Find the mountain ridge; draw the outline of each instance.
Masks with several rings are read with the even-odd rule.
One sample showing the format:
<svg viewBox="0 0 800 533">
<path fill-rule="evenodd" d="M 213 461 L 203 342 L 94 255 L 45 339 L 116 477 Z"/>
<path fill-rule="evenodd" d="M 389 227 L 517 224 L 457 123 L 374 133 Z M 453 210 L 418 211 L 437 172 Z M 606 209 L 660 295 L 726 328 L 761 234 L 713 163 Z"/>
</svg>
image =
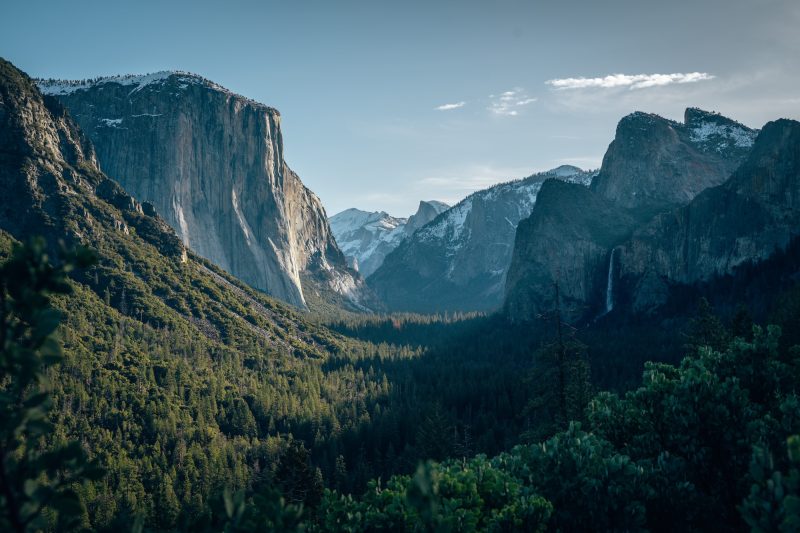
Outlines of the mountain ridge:
<svg viewBox="0 0 800 533">
<path fill-rule="evenodd" d="M 589 185 L 595 172 L 579 170 L 573 174 L 557 176 L 554 169 L 477 191 L 442 213 L 417 231 L 386 257 L 382 266 L 367 279 L 368 284 L 383 300 L 389 309 L 401 311 L 426 312 L 467 311 L 489 311 L 497 309 L 502 303 L 506 272 L 510 263 L 516 228 L 519 221 L 530 214 L 542 183 L 549 178 L 566 179 Z M 562 175 L 567 167 L 560 167 Z"/>
<path fill-rule="evenodd" d="M 394 217 L 383 211 L 370 212 L 352 208 L 343 211 L 329 218 L 332 231 L 338 244 L 349 261 L 366 278 L 381 265 L 386 255 L 396 248 L 404 240 L 448 207 L 446 203 L 434 201 L 420 201 L 417 211 L 408 218 Z"/>
</svg>

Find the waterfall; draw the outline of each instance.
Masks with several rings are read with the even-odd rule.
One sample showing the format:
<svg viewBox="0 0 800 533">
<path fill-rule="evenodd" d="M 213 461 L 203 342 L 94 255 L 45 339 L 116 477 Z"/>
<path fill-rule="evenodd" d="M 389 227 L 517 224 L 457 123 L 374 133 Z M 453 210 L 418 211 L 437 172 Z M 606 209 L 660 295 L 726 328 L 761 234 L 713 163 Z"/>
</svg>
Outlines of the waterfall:
<svg viewBox="0 0 800 533">
<path fill-rule="evenodd" d="M 614 258 L 616 249 L 612 249 L 609 260 L 608 272 L 607 277 L 606 299 L 605 308 L 605 314 L 609 313 L 613 309 L 614 305 L 613 289 L 614 275 Z"/>
</svg>

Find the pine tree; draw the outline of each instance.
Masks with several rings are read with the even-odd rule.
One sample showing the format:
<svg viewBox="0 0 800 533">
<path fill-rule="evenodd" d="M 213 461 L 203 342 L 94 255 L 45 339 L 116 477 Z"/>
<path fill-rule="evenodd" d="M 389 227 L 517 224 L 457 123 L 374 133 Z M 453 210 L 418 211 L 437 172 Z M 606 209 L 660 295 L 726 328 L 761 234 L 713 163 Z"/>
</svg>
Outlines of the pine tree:
<svg viewBox="0 0 800 533">
<path fill-rule="evenodd" d="M 0 394 L 0 530 L 26 531 L 44 529 L 46 525 L 46 510 L 56 511 L 59 529 L 66 529 L 85 521 L 85 510 L 77 494 L 71 487 L 85 479 L 97 479 L 101 472 L 88 463 L 79 443 L 73 442 L 44 451 L 41 445 L 54 428 L 46 417 L 52 401 L 44 388 L 43 377 L 46 369 L 60 362 L 63 354 L 55 332 L 61 320 L 60 313 L 51 307 L 51 296 L 71 293 L 66 274 L 77 267 L 90 266 L 95 257 L 84 248 L 64 254 L 61 264 L 56 267 L 49 262 L 44 239 L 35 239 L 25 246 L 15 246 L 12 256 L 0 269 L 0 381 L 3 385 Z"/>
<path fill-rule="evenodd" d="M 723 351 L 728 345 L 730 341 L 730 336 L 722 323 L 714 313 L 709 301 L 705 298 L 700 298 L 695 316 L 690 323 L 686 335 L 687 341 L 685 346 L 688 353 L 695 354 L 702 348 L 709 348 L 718 352 Z"/>
<path fill-rule="evenodd" d="M 558 281 L 554 283 L 555 301 L 555 309 L 549 314 L 556 322 L 556 336 L 554 340 L 544 345 L 535 353 L 531 380 L 533 384 L 532 398 L 524 410 L 530 421 L 530 429 L 522 436 L 531 441 L 540 441 L 566 428 L 571 421 L 582 421 L 584 417 L 584 410 L 591 396 L 590 372 L 587 354 L 587 347 L 573 336 L 567 337 L 564 333 L 565 326 L 561 320 L 560 295 Z"/>
</svg>

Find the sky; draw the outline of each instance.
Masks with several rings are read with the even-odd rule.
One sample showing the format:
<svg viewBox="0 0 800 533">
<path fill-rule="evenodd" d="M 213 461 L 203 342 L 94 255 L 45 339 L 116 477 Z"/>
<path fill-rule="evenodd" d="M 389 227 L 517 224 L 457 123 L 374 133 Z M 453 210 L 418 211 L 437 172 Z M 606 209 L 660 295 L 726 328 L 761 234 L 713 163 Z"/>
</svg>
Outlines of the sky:
<svg viewBox="0 0 800 533">
<path fill-rule="evenodd" d="M 277 108 L 281 112 L 286 161 L 322 200 L 329 215 L 351 207 L 403 216 L 413 214 L 420 199 L 454 203 L 478 189 L 566 164 L 597 169 L 621 117 L 634 111 L 652 112 L 679 121 L 689 106 L 720 112 L 753 128 L 780 117 L 800 119 L 800 3 L 796 0 L 609 0 L 307 1 L 86 1 L 4 0 L 0 22 L 0 54 L 33 77 L 75 79 L 176 69 L 195 72 L 241 94 Z"/>
</svg>

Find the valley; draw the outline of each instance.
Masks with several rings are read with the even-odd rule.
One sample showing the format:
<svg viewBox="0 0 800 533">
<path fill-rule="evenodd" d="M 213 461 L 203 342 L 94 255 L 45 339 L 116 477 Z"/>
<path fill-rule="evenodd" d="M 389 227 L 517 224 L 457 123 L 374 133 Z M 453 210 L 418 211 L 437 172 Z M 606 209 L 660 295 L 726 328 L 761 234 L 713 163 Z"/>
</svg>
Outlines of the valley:
<svg viewBox="0 0 800 533">
<path fill-rule="evenodd" d="M 791 531 L 800 526 L 800 404 L 800 121 L 776 117 L 757 128 L 697 107 L 685 108 L 682 122 L 639 110 L 621 115 L 598 169 L 561 164 L 487 183 L 477 179 L 454 200 L 437 189 L 402 191 L 418 204 L 413 214 L 368 205 L 364 195 L 330 217 L 322 201 L 289 165 L 281 112 L 197 74 L 175 70 L 68 80 L 32 77 L 0 57 L 0 529 L 11 531 L 728 531 Z M 487 111 L 511 117 L 537 100 L 518 88 L 495 96 Z M 434 108 L 445 113 L 467 106 L 465 101 Z"/>
</svg>

